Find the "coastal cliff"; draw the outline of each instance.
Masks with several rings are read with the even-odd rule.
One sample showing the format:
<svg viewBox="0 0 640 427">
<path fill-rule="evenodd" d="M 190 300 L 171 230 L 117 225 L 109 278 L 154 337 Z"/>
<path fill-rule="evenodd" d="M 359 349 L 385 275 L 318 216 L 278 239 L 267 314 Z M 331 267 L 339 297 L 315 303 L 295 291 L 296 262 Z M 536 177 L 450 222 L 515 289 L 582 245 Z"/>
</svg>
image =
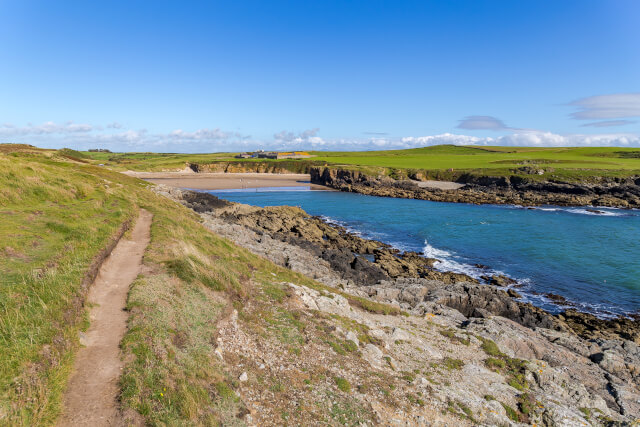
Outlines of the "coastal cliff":
<svg viewBox="0 0 640 427">
<path fill-rule="evenodd" d="M 307 173 L 313 163 L 309 161 L 292 160 L 290 161 L 280 161 L 276 162 L 270 161 L 226 161 L 206 163 L 187 163 L 187 167 L 198 173 L 272 173 L 276 174 L 299 173 Z"/>
<path fill-rule="evenodd" d="M 365 335 L 344 326 L 332 330 L 335 337 L 350 341 L 367 367 L 342 366 L 346 375 L 364 376 L 363 368 L 378 375 L 399 375 L 404 378 L 403 393 L 418 405 L 400 412 L 378 412 L 378 423 L 414 424 L 421 422 L 422 404 L 461 417 L 460 424 L 505 425 L 624 425 L 639 417 L 640 355 L 638 322 L 630 319 L 604 320 L 570 310 L 556 316 L 520 301 L 517 289 L 504 277 L 488 277 L 483 284 L 468 276 L 433 270 L 434 260 L 415 253 L 401 253 L 380 242 L 361 238 L 336 225 L 308 215 L 300 209 L 285 206 L 262 208 L 223 201 L 204 193 L 195 193 L 159 186 L 155 191 L 183 204 L 199 213 L 206 227 L 275 263 L 310 277 L 327 286 L 323 291 L 290 283 L 290 296 L 318 319 L 341 319 L 343 325 L 361 324 Z M 381 407 L 377 397 L 362 387 L 357 395 L 369 400 L 374 408 Z M 336 347 L 338 354 L 346 350 Z M 237 351 L 251 351 L 245 347 Z"/>
<path fill-rule="evenodd" d="M 318 184 L 341 190 L 376 196 L 419 199 L 437 201 L 482 204 L 512 204 L 526 206 L 549 205 L 572 206 L 602 206 L 624 208 L 640 208 L 640 177 L 616 178 L 598 178 L 595 183 L 575 183 L 531 180 L 515 175 L 508 177 L 496 177 L 465 174 L 460 175 L 455 182 L 465 185 L 457 190 L 447 190 L 421 187 L 417 180 L 403 179 L 397 180 L 387 176 L 371 176 L 356 170 L 314 166 L 309 168 L 312 183 Z"/>
<path fill-rule="evenodd" d="M 439 179 L 451 179 L 462 187 L 457 189 L 444 189 L 421 185 L 426 178 L 425 173 L 382 169 L 375 175 L 355 169 L 350 169 L 337 166 L 327 166 L 317 161 L 293 161 L 272 162 L 258 161 L 238 161 L 203 163 L 188 163 L 187 167 L 195 172 L 236 173 L 271 173 L 275 174 L 298 173 L 310 173 L 312 183 L 326 186 L 340 190 L 376 196 L 417 199 L 447 202 L 482 204 L 512 204 L 524 206 L 554 205 L 565 206 L 597 206 L 621 208 L 640 208 L 640 175 L 620 178 L 597 176 L 593 176 L 583 182 L 575 182 L 526 178 L 527 174 L 536 175 L 539 171 L 534 168 L 526 167 L 509 176 L 494 176 L 475 173 L 460 172 L 437 174 Z"/>
</svg>

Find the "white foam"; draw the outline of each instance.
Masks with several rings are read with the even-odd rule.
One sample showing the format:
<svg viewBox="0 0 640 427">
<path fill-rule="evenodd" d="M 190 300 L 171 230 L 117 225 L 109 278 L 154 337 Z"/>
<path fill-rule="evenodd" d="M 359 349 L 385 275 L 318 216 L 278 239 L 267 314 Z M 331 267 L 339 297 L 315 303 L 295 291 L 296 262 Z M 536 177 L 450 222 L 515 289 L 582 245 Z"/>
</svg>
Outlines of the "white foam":
<svg viewBox="0 0 640 427">
<path fill-rule="evenodd" d="M 612 212 L 599 209 L 579 208 L 570 208 L 565 210 L 571 213 L 584 215 L 605 216 L 611 216 L 615 217 L 624 216 L 623 213 L 616 212 Z"/>
<path fill-rule="evenodd" d="M 434 247 L 425 240 L 423 250 L 424 256 L 428 258 L 434 258 L 438 260 L 434 264 L 434 269 L 444 272 L 451 272 L 465 274 L 471 277 L 478 279 L 483 275 L 489 275 L 502 274 L 501 272 L 479 268 L 461 261 L 459 256 L 452 252 Z"/>
<path fill-rule="evenodd" d="M 627 216 L 635 216 L 634 209 L 625 209 L 606 207 L 595 206 L 575 207 L 544 206 L 530 207 L 532 206 L 508 205 L 507 209 L 522 209 L 546 212 L 564 212 L 572 214 L 596 216 L 618 217 Z"/>
<path fill-rule="evenodd" d="M 502 271 L 488 268 L 480 268 L 464 262 L 462 257 L 452 251 L 434 247 L 425 239 L 423 249 L 424 257 L 438 259 L 434 264 L 435 269 L 442 272 L 450 272 L 464 274 L 473 278 L 481 280 L 481 276 L 509 276 Z M 556 303 L 544 295 L 535 293 L 529 278 L 513 278 L 517 281 L 518 291 L 523 297 L 519 300 L 523 302 L 528 302 L 552 311 L 559 311 L 570 306 Z M 401 251 L 416 250 L 413 248 L 409 248 L 402 244 L 389 241 L 389 236 L 382 233 L 362 232 L 341 221 L 325 216 L 320 217 L 328 223 L 344 227 L 346 231 L 365 238 L 378 240 L 384 242 Z M 567 300 L 570 304 L 578 310 L 590 313 L 600 318 L 614 318 L 621 314 L 626 315 L 630 313 L 620 313 L 620 309 L 604 304 L 582 303 Z M 571 210 L 564 208 L 537 208 L 542 210 L 565 211 Z"/>
</svg>

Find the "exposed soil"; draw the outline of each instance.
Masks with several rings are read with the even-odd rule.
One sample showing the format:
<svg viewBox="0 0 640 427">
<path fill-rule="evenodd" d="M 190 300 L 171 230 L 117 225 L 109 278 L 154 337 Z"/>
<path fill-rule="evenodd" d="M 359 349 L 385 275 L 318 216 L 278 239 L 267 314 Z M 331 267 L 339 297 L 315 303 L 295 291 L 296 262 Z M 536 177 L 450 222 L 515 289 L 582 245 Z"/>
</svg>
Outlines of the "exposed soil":
<svg viewBox="0 0 640 427">
<path fill-rule="evenodd" d="M 137 177 L 156 184 L 162 184 L 173 187 L 210 190 L 275 187 L 310 187 L 311 189 L 330 190 L 330 188 L 315 184 L 310 183 L 310 175 L 306 174 L 276 173 L 195 173 L 190 170 L 190 172 L 136 172 L 128 171 L 124 174 Z"/>
<path fill-rule="evenodd" d="M 120 241 L 111 254 L 102 265 L 94 283 L 89 290 L 88 301 L 93 307 L 90 312 L 91 326 L 81 339 L 82 348 L 78 352 L 73 371 L 64 399 L 64 412 L 58 424 L 62 426 L 75 426 L 118 425 L 123 424 L 117 406 L 118 382 L 123 365 L 120 355 L 119 344 L 126 330 L 127 314 L 124 310 L 130 285 L 140 272 L 143 253 L 149 242 L 152 216 L 147 210 L 141 210 L 139 218 L 128 239 Z"/>
</svg>

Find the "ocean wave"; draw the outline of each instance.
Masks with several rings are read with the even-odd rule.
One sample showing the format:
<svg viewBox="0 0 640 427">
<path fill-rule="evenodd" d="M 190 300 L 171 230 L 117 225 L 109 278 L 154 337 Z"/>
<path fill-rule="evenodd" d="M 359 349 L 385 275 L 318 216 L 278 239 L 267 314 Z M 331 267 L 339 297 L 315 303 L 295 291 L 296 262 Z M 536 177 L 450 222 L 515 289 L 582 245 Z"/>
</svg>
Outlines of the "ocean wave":
<svg viewBox="0 0 640 427">
<path fill-rule="evenodd" d="M 527 210 L 545 212 L 557 212 L 581 215 L 598 216 L 615 217 L 638 216 L 638 209 L 626 209 L 603 206 L 561 207 L 563 206 L 534 206 L 512 205 L 498 205 L 499 208 L 521 210 Z"/>
<path fill-rule="evenodd" d="M 420 249 L 408 245 L 403 242 L 395 241 L 392 237 L 385 233 L 369 231 L 363 231 L 350 224 L 325 215 L 321 215 L 320 218 L 327 223 L 330 224 L 339 226 L 343 228 L 348 232 L 362 238 L 379 241 L 385 243 L 402 252 L 409 251 L 415 251 Z"/>
<path fill-rule="evenodd" d="M 507 287 L 515 287 L 521 296 L 518 300 L 525 303 L 530 303 L 553 313 L 558 313 L 568 308 L 572 308 L 592 314 L 602 319 L 615 318 L 621 315 L 627 316 L 631 313 L 622 312 L 619 307 L 606 304 L 589 303 L 573 301 L 568 298 L 566 304 L 558 303 L 540 292 L 529 278 L 513 277 L 500 270 L 491 268 L 475 266 L 454 251 L 435 247 L 425 240 L 422 250 L 424 257 L 438 259 L 434 264 L 435 269 L 442 272 L 450 272 L 463 274 L 483 282 L 482 276 L 492 276 L 497 275 L 510 277 L 517 282 Z M 363 238 L 374 239 L 388 244 L 401 251 L 414 251 L 418 249 L 399 242 L 394 242 L 388 234 L 365 231 L 352 225 L 328 216 L 320 216 L 325 222 L 343 227 L 348 232 Z M 564 208 L 539 208 L 554 210 L 569 210 Z"/>
<path fill-rule="evenodd" d="M 425 239 L 423 250 L 424 256 L 428 258 L 434 258 L 438 260 L 434 264 L 434 269 L 444 272 L 451 272 L 465 274 L 473 278 L 478 279 L 482 276 L 501 275 L 505 275 L 505 273 L 501 271 L 488 268 L 481 268 L 464 262 L 461 257 L 454 252 L 434 247 Z"/>
<path fill-rule="evenodd" d="M 604 216 L 615 217 L 624 216 L 628 216 L 621 212 L 611 212 L 611 211 L 592 208 L 569 208 L 565 210 L 570 213 L 577 214 L 585 215 Z"/>
<path fill-rule="evenodd" d="M 585 312 L 590 313 L 600 318 L 614 318 L 620 315 L 628 315 L 628 313 L 623 313 L 616 307 L 605 304 L 593 304 L 573 301 L 567 298 L 565 304 L 555 301 L 543 294 L 536 292 L 535 287 L 529 278 L 518 278 L 512 277 L 500 270 L 488 268 L 480 268 L 463 261 L 462 257 L 458 256 L 455 252 L 434 247 L 425 240 L 423 251 L 425 257 L 438 259 L 434 266 L 437 271 L 460 273 L 482 281 L 481 276 L 505 276 L 513 279 L 517 282 L 505 288 L 516 287 L 521 296 L 518 300 L 525 303 L 530 303 L 554 313 L 558 313 L 567 308 L 573 308 Z"/>
<path fill-rule="evenodd" d="M 635 216 L 635 213 L 631 213 L 627 210 L 618 209 L 605 207 L 529 207 L 519 206 L 516 208 L 548 212 L 562 212 L 571 214 L 595 216 L 617 217 L 630 216 Z"/>
</svg>

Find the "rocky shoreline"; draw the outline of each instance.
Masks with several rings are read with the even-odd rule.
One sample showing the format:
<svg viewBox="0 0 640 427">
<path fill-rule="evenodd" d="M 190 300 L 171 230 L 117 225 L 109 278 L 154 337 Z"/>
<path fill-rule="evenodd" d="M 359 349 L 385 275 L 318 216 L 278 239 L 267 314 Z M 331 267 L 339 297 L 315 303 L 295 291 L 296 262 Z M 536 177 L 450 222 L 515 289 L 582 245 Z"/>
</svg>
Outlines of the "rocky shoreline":
<svg viewBox="0 0 640 427">
<path fill-rule="evenodd" d="M 554 315 L 532 305 L 518 301 L 519 295 L 506 278 L 499 276 L 487 277 L 484 284 L 463 274 L 440 272 L 433 268 L 435 260 L 411 252 L 401 253 L 384 243 L 361 238 L 336 225 L 308 215 L 302 209 L 284 206 L 261 208 L 223 201 L 208 194 L 185 191 L 159 186 L 156 191 L 181 203 L 199 213 L 208 228 L 242 246 L 275 262 L 348 294 L 394 305 L 413 316 L 433 318 L 450 328 L 452 340 L 466 342 L 471 337 L 495 342 L 508 358 L 546 364 L 554 372 L 549 378 L 534 369 L 524 368 L 520 374 L 527 378 L 528 392 L 540 399 L 553 395 L 558 407 L 541 418 L 542 425 L 625 425 L 640 416 L 640 326 L 638 321 L 627 319 L 604 320 L 573 310 Z M 603 417 L 589 417 L 590 424 L 565 421 L 581 408 L 599 411 Z M 449 388 L 436 388 L 438 397 L 450 393 Z"/>
<path fill-rule="evenodd" d="M 372 177 L 358 171 L 325 167 L 310 167 L 311 183 L 323 185 L 339 190 L 377 196 L 429 200 L 433 201 L 480 204 L 510 204 L 524 206 L 557 205 L 562 206 L 596 206 L 622 208 L 640 208 L 640 177 L 633 177 L 622 179 L 602 179 L 596 184 L 581 184 L 547 181 L 531 181 L 515 175 L 510 177 L 479 177 L 468 175 L 461 176 L 457 181 L 465 186 L 455 190 L 419 187 L 419 181 L 409 180 L 398 180 L 385 176 Z"/>
</svg>

